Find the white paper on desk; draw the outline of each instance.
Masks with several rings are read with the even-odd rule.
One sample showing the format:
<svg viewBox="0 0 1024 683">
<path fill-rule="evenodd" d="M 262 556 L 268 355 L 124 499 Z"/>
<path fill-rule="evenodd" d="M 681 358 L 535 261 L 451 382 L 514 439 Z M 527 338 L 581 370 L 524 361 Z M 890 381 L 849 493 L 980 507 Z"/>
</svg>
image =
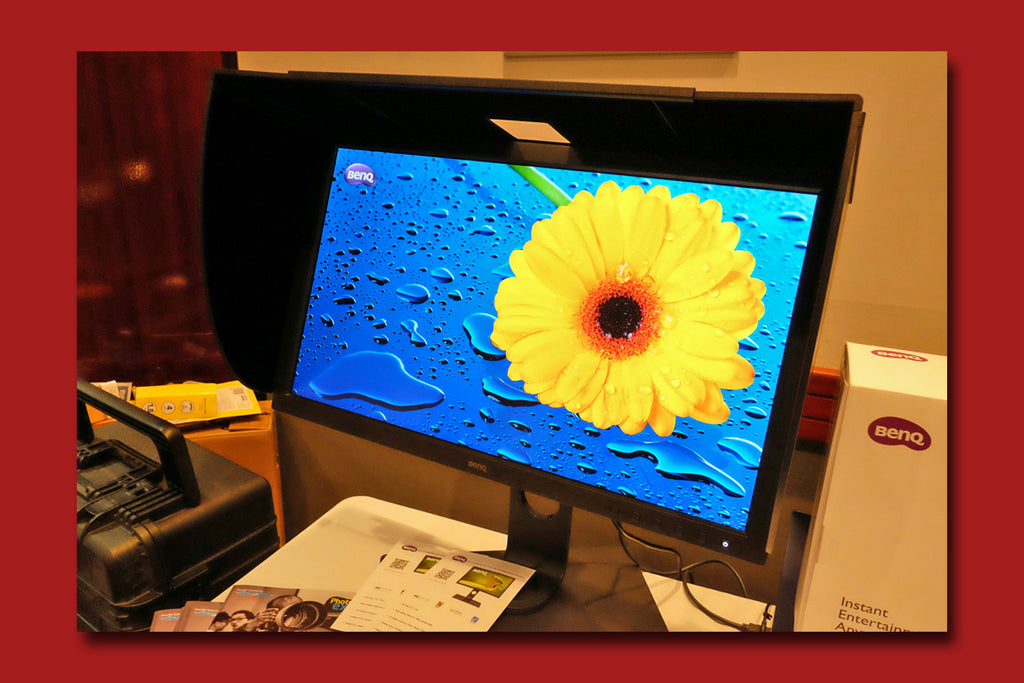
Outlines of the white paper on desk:
<svg viewBox="0 0 1024 683">
<path fill-rule="evenodd" d="M 485 631 L 489 629 L 534 572 L 530 569 L 488 556 L 457 549 L 402 543 L 397 543 L 384 558 L 331 628 L 341 631 Z"/>
<path fill-rule="evenodd" d="M 670 631 L 714 631 L 737 632 L 734 628 L 718 623 L 699 610 L 688 598 L 680 581 L 652 573 L 643 572 L 643 576 L 658 607 L 666 627 Z M 731 621 L 742 624 L 761 624 L 766 605 L 765 603 L 695 585 L 689 584 L 690 591 L 698 601 L 711 611 Z M 774 616 L 774 605 L 769 610 L 770 615 Z"/>
</svg>

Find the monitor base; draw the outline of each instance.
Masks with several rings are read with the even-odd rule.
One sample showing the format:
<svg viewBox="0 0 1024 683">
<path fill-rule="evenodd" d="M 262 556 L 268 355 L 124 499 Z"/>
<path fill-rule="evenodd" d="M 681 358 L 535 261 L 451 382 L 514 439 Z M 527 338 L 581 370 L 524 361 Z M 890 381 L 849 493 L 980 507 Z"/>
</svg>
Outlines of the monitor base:
<svg viewBox="0 0 1024 683">
<path fill-rule="evenodd" d="M 512 614 L 529 614 L 540 609 L 552 598 L 564 578 L 567 566 L 571 532 L 572 508 L 560 503 L 557 511 L 548 515 L 538 511 L 529 503 L 523 490 L 512 489 L 510 497 L 510 504 L 507 547 L 504 551 L 489 552 L 485 554 L 534 569 L 535 573 L 504 610 Z"/>
</svg>

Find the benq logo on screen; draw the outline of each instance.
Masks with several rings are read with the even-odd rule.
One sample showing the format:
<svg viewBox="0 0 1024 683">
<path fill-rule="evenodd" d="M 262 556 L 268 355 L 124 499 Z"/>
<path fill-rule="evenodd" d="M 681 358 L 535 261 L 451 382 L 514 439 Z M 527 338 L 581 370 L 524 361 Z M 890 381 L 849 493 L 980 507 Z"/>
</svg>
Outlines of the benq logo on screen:
<svg viewBox="0 0 1024 683">
<path fill-rule="evenodd" d="M 916 451 L 923 451 L 931 446 L 932 440 L 927 431 L 912 421 L 897 417 L 887 416 L 875 420 L 869 425 L 868 430 L 869 437 L 874 441 L 883 445 L 902 445 Z"/>
<path fill-rule="evenodd" d="M 903 352 L 880 349 L 875 349 L 870 352 L 874 355 L 887 358 L 909 360 L 919 362 L 927 362 L 927 358 L 914 354 Z"/>
<path fill-rule="evenodd" d="M 366 165 L 361 163 L 354 163 L 345 170 L 344 177 L 345 181 L 352 185 L 360 185 L 373 186 L 376 182 L 377 177 L 373 169 Z"/>
</svg>

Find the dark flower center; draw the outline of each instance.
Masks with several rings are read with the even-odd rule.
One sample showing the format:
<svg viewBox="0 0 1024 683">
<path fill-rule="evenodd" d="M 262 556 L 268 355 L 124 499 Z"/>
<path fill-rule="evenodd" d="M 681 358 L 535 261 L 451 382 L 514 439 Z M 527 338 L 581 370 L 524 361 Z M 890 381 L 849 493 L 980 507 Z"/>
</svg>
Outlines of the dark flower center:
<svg viewBox="0 0 1024 683">
<path fill-rule="evenodd" d="M 643 310 L 640 304 L 628 296 L 619 295 L 610 297 L 599 305 L 597 313 L 597 322 L 603 333 L 613 338 L 619 339 L 631 337 L 639 328 L 643 318 Z"/>
<path fill-rule="evenodd" d="M 622 281 L 610 278 L 593 286 L 581 303 L 577 316 L 582 342 L 608 359 L 621 360 L 643 354 L 659 334 L 661 302 L 654 291 L 651 283 L 634 279 Z"/>
</svg>

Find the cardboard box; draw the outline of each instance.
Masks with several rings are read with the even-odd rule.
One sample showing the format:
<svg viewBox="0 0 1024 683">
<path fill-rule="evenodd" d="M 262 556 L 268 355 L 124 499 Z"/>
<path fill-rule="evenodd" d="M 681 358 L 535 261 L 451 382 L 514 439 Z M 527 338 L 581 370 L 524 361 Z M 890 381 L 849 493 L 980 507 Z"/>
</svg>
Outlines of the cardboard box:
<svg viewBox="0 0 1024 683">
<path fill-rule="evenodd" d="M 279 537 L 282 545 L 286 539 L 284 527 L 283 502 L 276 431 L 270 401 L 260 401 L 261 414 L 236 418 L 205 427 L 193 426 L 184 428 L 183 433 L 186 438 L 264 477 L 271 484 Z"/>
<path fill-rule="evenodd" d="M 796 596 L 795 623 L 796 631 L 843 631 L 882 632 L 947 630 L 947 357 L 849 343 L 845 351 L 840 399 L 827 461 L 818 490 Z"/>
</svg>

